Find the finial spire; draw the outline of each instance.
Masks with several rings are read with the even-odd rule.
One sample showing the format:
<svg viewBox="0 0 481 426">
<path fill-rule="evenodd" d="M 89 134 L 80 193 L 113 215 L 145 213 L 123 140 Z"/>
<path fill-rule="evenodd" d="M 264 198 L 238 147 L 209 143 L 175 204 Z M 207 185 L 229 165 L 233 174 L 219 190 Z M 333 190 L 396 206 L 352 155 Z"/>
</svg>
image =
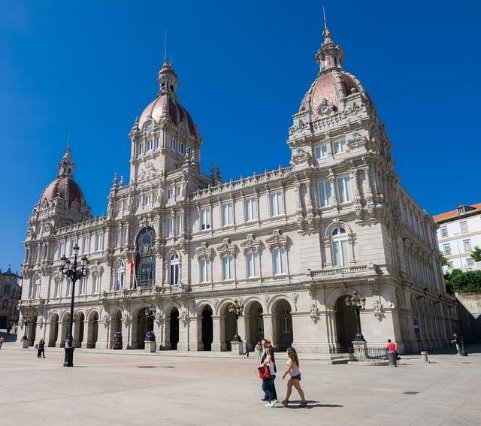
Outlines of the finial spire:
<svg viewBox="0 0 481 426">
<path fill-rule="evenodd" d="M 324 31 L 328 30 L 327 29 L 327 18 L 324 5 L 323 6 L 323 11 L 324 27 Z"/>
<path fill-rule="evenodd" d="M 164 32 L 164 53 L 163 62 L 164 64 L 167 63 L 167 29 L 165 29 Z"/>
</svg>

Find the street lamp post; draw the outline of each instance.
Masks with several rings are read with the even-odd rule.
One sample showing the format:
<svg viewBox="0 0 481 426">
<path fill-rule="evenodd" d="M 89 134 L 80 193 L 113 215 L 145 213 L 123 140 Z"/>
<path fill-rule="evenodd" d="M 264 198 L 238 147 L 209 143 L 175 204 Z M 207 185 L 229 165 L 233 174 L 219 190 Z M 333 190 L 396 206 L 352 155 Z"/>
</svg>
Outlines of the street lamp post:
<svg viewBox="0 0 481 426">
<path fill-rule="evenodd" d="M 71 296 L 70 313 L 68 332 L 67 341 L 65 347 L 65 352 L 64 367 L 73 367 L 73 354 L 74 350 L 73 345 L 73 338 L 72 334 L 73 324 L 74 299 L 75 295 L 75 285 L 76 281 L 87 275 L 88 271 L 87 264 L 88 264 L 88 260 L 86 256 L 82 256 L 80 265 L 78 265 L 77 260 L 79 249 L 78 245 L 76 243 L 72 248 L 74 256 L 73 263 L 63 255 L 60 260 L 61 262 L 60 271 L 69 278 L 72 282 Z"/>
<path fill-rule="evenodd" d="M 365 303 L 366 299 L 364 297 L 360 297 L 356 292 L 354 295 L 350 295 L 346 296 L 345 300 L 347 307 L 352 307 L 356 315 L 356 328 L 357 326 L 356 334 L 354 338 L 355 342 L 365 341 L 361 331 L 360 311 L 365 308 Z"/>
<path fill-rule="evenodd" d="M 235 325 L 235 334 L 233 337 L 233 341 L 240 342 L 242 341 L 241 337 L 238 334 L 238 317 L 242 315 L 244 307 L 237 299 L 235 299 L 233 304 L 229 306 L 228 311 L 234 314 L 236 320 Z"/>
</svg>

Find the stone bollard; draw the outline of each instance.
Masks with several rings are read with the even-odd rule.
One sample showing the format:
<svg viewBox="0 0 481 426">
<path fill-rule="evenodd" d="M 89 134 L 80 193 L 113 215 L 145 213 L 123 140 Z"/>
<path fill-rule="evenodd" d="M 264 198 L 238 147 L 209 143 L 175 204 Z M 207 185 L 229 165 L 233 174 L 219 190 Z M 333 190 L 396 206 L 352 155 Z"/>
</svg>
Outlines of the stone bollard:
<svg viewBox="0 0 481 426">
<path fill-rule="evenodd" d="M 428 363 L 430 362 L 428 358 L 428 352 L 426 351 L 421 351 L 421 355 L 424 362 Z"/>
</svg>

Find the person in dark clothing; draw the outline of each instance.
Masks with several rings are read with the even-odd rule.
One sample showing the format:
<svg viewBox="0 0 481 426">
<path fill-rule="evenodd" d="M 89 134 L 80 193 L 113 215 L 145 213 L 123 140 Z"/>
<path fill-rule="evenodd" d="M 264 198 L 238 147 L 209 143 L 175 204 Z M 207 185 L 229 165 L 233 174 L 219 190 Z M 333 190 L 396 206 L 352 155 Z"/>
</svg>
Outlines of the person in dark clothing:
<svg viewBox="0 0 481 426">
<path fill-rule="evenodd" d="M 273 352 L 273 348 L 269 341 L 265 340 L 267 339 L 262 339 L 261 343 L 262 349 L 261 357 L 260 361 L 260 365 L 264 364 L 264 360 L 265 361 L 267 356 L 268 348 L 272 348 Z M 277 401 L 277 394 L 275 386 L 274 381 L 272 381 L 272 386 L 271 388 L 274 400 L 275 401 Z M 264 394 L 264 397 L 260 400 L 267 401 L 269 396 L 265 395 Z M 275 363 L 274 364 L 274 370 L 277 371 Z"/>
<path fill-rule="evenodd" d="M 43 338 L 41 338 L 37 346 L 37 352 L 38 350 L 37 357 L 40 358 L 42 354 L 44 359 L 45 357 L 45 350 L 44 352 L 45 342 Z"/>
</svg>

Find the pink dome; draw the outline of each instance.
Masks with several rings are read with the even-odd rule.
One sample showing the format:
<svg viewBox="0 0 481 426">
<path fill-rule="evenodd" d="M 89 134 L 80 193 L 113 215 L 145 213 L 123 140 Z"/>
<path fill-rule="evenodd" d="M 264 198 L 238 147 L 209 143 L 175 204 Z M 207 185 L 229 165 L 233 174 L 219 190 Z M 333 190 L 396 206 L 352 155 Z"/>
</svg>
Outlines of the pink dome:
<svg viewBox="0 0 481 426">
<path fill-rule="evenodd" d="M 84 196 L 79 186 L 72 178 L 67 176 L 62 176 L 64 177 L 59 177 L 50 183 L 43 192 L 40 198 L 40 204 L 47 200 L 48 204 L 56 198 L 60 198 L 64 199 L 67 203 L 69 209 L 75 200 L 79 206 L 85 204 Z"/>
</svg>

